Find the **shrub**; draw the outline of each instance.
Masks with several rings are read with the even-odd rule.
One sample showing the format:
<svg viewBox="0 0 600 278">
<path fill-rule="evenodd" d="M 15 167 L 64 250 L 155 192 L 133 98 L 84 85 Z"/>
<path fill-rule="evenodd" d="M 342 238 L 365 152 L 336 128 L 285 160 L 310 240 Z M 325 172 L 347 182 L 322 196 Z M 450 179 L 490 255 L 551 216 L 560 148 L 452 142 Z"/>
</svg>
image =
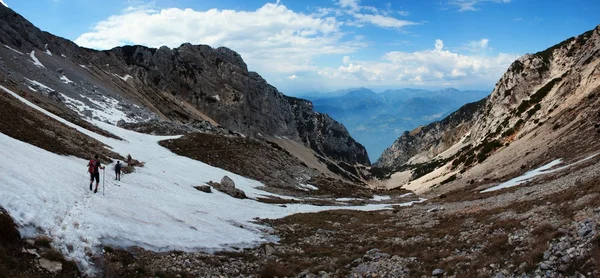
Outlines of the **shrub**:
<svg viewBox="0 0 600 278">
<path fill-rule="evenodd" d="M 513 128 L 511 128 L 507 130 L 503 133 L 502 134 L 503 137 L 507 137 L 513 135 L 515 133 L 515 129 Z"/>
<path fill-rule="evenodd" d="M 531 109 L 527 111 L 528 118 L 529 117 L 530 117 L 534 115 L 535 113 L 541 109 L 541 105 L 539 103 L 537 104 Z"/>
<path fill-rule="evenodd" d="M 441 185 L 449 183 L 457 179 L 456 175 L 453 175 L 448 178 L 444 180 L 440 183 Z"/>
<path fill-rule="evenodd" d="M 274 262 L 270 262 L 266 264 L 266 266 L 259 272 L 259 277 L 265 278 L 282 277 L 293 277 L 294 275 L 291 270 L 287 268 L 283 265 L 279 263 Z"/>
<path fill-rule="evenodd" d="M 555 85 L 557 83 L 561 81 L 563 79 L 560 77 L 553 79 L 541 88 L 529 98 L 532 103 L 537 103 L 541 101 L 550 91 Z"/>
</svg>

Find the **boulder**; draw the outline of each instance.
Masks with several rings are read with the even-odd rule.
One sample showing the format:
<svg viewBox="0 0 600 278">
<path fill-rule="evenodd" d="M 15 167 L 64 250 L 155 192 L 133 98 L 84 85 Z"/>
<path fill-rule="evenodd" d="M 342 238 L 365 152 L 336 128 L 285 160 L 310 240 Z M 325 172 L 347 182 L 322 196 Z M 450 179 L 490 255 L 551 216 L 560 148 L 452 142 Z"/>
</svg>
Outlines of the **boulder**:
<svg viewBox="0 0 600 278">
<path fill-rule="evenodd" d="M 267 256 L 269 256 L 275 253 L 276 251 L 274 247 L 270 245 L 265 245 L 264 249 L 266 257 Z"/>
<path fill-rule="evenodd" d="M 223 189 L 226 191 L 230 191 L 234 189 L 235 189 L 235 184 L 233 180 L 227 176 L 224 176 L 221 180 L 221 184 Z"/>
<path fill-rule="evenodd" d="M 235 185 L 234 181 L 230 178 L 226 176 L 225 176 L 221 179 L 221 183 L 214 182 L 210 181 L 208 184 L 218 190 L 235 198 L 237 198 L 242 199 L 247 198 L 245 192 L 242 190 L 235 187 Z"/>
<path fill-rule="evenodd" d="M 434 271 L 433 269 L 432 276 L 439 277 L 437 276 L 442 276 L 444 274 L 444 270 L 442 269 L 435 269 Z"/>
</svg>

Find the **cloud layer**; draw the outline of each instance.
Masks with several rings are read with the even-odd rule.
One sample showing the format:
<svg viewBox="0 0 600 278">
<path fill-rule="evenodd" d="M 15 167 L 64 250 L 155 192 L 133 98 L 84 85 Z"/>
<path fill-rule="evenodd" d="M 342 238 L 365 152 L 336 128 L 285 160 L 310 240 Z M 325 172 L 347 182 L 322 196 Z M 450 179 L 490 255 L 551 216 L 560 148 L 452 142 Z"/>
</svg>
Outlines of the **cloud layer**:
<svg viewBox="0 0 600 278">
<path fill-rule="evenodd" d="M 438 39 L 435 43 L 433 49 L 414 52 L 407 52 L 395 51 L 386 53 L 379 61 L 367 61 L 353 60 L 346 56 L 342 61 L 342 65 L 337 68 L 326 68 L 319 71 L 320 75 L 330 80 L 334 83 L 361 86 L 369 84 L 379 86 L 416 86 L 445 87 L 452 86 L 461 87 L 482 84 L 493 84 L 518 56 L 502 53 L 495 56 L 475 55 L 469 56 L 460 54 L 444 49 L 443 41 Z M 483 39 L 477 42 L 472 42 L 480 49 L 487 47 L 488 39 Z"/>
<path fill-rule="evenodd" d="M 377 60 L 350 59 L 351 57 L 369 50 L 373 43 L 359 31 L 365 27 L 384 29 L 393 32 L 424 24 L 401 18 L 408 16 L 410 12 L 391 10 L 391 3 L 383 8 L 361 5 L 360 0 L 339 0 L 330 7 L 313 9 L 313 14 L 294 11 L 279 2 L 269 3 L 253 11 L 211 9 L 206 11 L 173 8 L 159 9 L 151 5 L 139 5 L 125 9 L 121 14 L 112 16 L 94 25 L 91 31 L 78 37 L 75 42 L 82 46 L 99 49 L 106 49 L 127 44 L 138 44 L 154 47 L 166 46 L 177 47 L 183 43 L 206 44 L 213 47 L 226 46 L 240 53 L 251 70 L 257 71 L 271 83 L 286 91 L 307 88 L 315 90 L 353 86 L 386 86 L 390 87 L 417 86 L 455 86 L 461 88 L 465 86 L 482 84 L 490 88 L 517 55 L 500 54 L 490 57 L 489 40 L 483 39 L 466 43 L 459 48 L 471 54 L 465 56 L 445 49 L 441 40 L 436 41 L 433 49 L 414 52 L 390 51 Z M 506 2 L 509 0 L 451 0 L 468 8 L 482 1 Z M 342 62 L 336 66 L 337 57 L 344 57 Z"/>
<path fill-rule="evenodd" d="M 475 6 L 478 6 L 483 3 L 509 3 L 513 0 L 448 0 L 448 4 L 452 6 L 458 7 L 460 12 L 471 11 L 476 11 L 480 9 Z"/>
<path fill-rule="evenodd" d="M 254 11 L 217 10 L 197 11 L 190 9 L 169 8 L 158 11 L 150 8 L 128 8 L 123 14 L 110 17 L 94 26 L 92 32 L 83 34 L 74 41 L 81 46 L 100 49 L 106 49 L 125 44 L 139 44 L 154 47 L 163 46 L 176 47 L 185 42 L 196 44 L 206 44 L 214 47 L 226 46 L 240 52 L 250 65 L 259 70 L 267 70 L 291 73 L 301 70 L 311 70 L 315 68 L 311 62 L 314 58 L 323 55 L 351 53 L 365 46 L 363 42 L 353 39 L 347 40 L 343 39 L 344 35 L 340 28 L 342 24 L 334 17 L 323 17 L 295 12 L 278 3 L 269 3 Z"/>
</svg>

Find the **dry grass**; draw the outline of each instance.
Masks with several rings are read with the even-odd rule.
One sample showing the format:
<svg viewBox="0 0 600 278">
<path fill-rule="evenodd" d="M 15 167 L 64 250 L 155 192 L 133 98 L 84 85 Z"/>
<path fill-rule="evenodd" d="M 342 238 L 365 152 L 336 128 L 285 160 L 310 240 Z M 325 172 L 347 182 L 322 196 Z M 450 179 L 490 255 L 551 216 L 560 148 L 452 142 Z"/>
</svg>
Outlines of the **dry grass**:
<svg viewBox="0 0 600 278">
<path fill-rule="evenodd" d="M 293 277 L 295 276 L 293 272 L 286 266 L 280 263 L 274 262 L 268 262 L 264 267 L 259 273 L 259 277 L 264 278 L 272 278 L 276 277 L 280 278 L 287 277 Z"/>
</svg>

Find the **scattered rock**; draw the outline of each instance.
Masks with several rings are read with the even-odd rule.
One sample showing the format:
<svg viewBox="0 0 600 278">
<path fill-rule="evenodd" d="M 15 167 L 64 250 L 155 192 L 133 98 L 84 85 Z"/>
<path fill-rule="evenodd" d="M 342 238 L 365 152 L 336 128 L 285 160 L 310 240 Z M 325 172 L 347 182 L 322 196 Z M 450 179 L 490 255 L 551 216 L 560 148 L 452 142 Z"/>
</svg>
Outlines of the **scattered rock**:
<svg viewBox="0 0 600 278">
<path fill-rule="evenodd" d="M 200 191 L 207 193 L 212 193 L 211 187 L 207 185 L 203 185 L 199 186 L 194 186 L 194 188 Z"/>
<path fill-rule="evenodd" d="M 276 251 L 274 247 L 270 245 L 265 245 L 264 250 L 266 256 L 268 256 L 273 255 Z"/>
<path fill-rule="evenodd" d="M 589 235 L 593 235 L 594 230 L 595 222 L 590 219 L 585 219 L 585 221 L 584 222 L 580 224 L 580 227 L 578 231 L 578 235 L 583 238 Z"/>
<path fill-rule="evenodd" d="M 435 277 L 442 276 L 444 274 L 444 270 L 442 269 L 435 269 L 434 271 L 433 269 L 432 276 L 437 276 Z"/>
<path fill-rule="evenodd" d="M 62 270 L 62 264 L 61 262 L 51 261 L 47 259 L 43 258 L 42 257 L 39 261 L 39 264 L 41 268 L 45 269 L 50 272 L 55 273 L 61 272 Z"/>
<path fill-rule="evenodd" d="M 428 212 L 432 213 L 431 212 L 443 211 L 444 209 L 444 207 L 442 206 L 438 206 L 440 207 L 435 207 L 428 210 Z"/>
</svg>

